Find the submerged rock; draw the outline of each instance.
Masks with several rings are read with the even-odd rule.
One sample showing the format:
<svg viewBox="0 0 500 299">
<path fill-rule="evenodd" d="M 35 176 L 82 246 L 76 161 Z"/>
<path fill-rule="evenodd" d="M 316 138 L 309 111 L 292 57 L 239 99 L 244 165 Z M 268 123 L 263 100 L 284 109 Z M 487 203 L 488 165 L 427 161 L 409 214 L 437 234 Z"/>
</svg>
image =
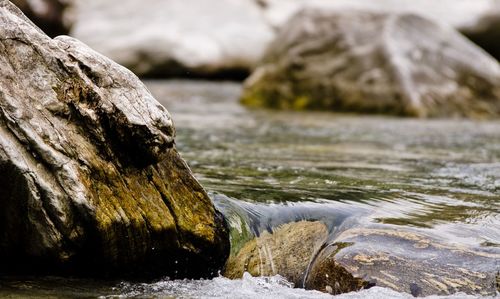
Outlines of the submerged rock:
<svg viewBox="0 0 500 299">
<path fill-rule="evenodd" d="M 35 26 L 9 1 L 0 0 L 0 85 L 0 256 L 1 272 L 58 272 L 129 275 L 148 272 L 174 276 L 191 277 L 213 275 L 224 262 L 228 253 L 228 235 L 223 219 L 175 149 L 174 128 L 170 115 L 151 95 L 144 85 L 129 71 L 72 38 L 63 36 L 51 39 Z"/>
<path fill-rule="evenodd" d="M 73 21 L 68 12 L 69 7 L 73 5 L 73 0 L 35 0 L 37 1 L 29 0 L 12 0 L 10 1 L 20 8 L 27 17 L 31 20 L 49 36 L 54 37 L 59 35 L 68 34 Z"/>
<path fill-rule="evenodd" d="M 261 106 L 290 109 L 327 109 L 337 111 L 349 111 L 370 112 L 425 117 L 442 117 L 457 116 L 476 117 L 495 116 L 500 114 L 500 66 L 498 62 L 451 28 L 413 14 L 393 14 L 358 11 L 325 12 L 318 10 L 305 10 L 293 17 L 270 46 L 260 65 L 246 81 L 242 102 L 250 106 Z"/>
<path fill-rule="evenodd" d="M 420 232 L 407 229 L 369 227 L 371 228 L 353 228 L 345 231 L 323 246 L 311 263 L 309 274 L 305 279 L 305 288 L 339 293 L 344 285 L 343 280 L 347 273 L 361 280 L 364 287 L 379 286 L 387 287 L 397 291 L 409 293 L 415 296 L 441 295 L 452 294 L 459 292 L 478 295 L 492 295 L 496 294 L 495 281 L 495 276 L 497 269 L 496 261 L 500 260 L 500 255 L 484 250 L 477 250 L 452 244 L 446 244 Z"/>
<path fill-rule="evenodd" d="M 245 271 L 254 276 L 271 276 L 279 274 L 285 277 L 297 287 L 302 287 L 305 274 L 310 260 L 313 255 L 325 241 L 328 235 L 327 227 L 320 222 L 301 221 L 292 223 L 285 224 L 273 230 L 273 233 L 265 232 L 258 237 L 254 238 L 248 242 L 236 253 L 229 258 L 225 268 L 224 275 L 229 278 L 242 278 Z"/>
<path fill-rule="evenodd" d="M 438 294 L 444 295 L 460 292 L 478 295 L 494 295 L 497 289 L 496 284 L 497 261 L 500 257 L 497 253 L 473 249 L 451 244 L 446 244 L 424 234 L 407 228 L 403 230 L 396 227 L 353 227 L 331 235 L 323 223 L 316 221 L 300 221 L 285 224 L 273 229 L 273 233 L 264 232 L 259 236 L 249 241 L 236 253 L 229 258 L 224 275 L 230 278 L 241 278 L 244 272 L 248 272 L 254 276 L 265 275 L 282 275 L 298 287 L 317 290 L 333 294 L 345 293 L 375 286 L 385 287 L 417 296 L 424 296 Z"/>
<path fill-rule="evenodd" d="M 257 5 L 251 0 L 241 0 L 237 1 L 227 0 L 210 1 L 202 0 L 175 0 L 165 1 L 147 0 L 143 1 L 127 0 L 113 1 L 90 0 L 76 2 L 76 22 L 71 34 L 95 49 L 142 76 L 165 76 L 198 77 L 217 76 L 242 78 L 248 74 L 258 60 L 273 36 L 273 31 L 266 23 Z"/>
</svg>

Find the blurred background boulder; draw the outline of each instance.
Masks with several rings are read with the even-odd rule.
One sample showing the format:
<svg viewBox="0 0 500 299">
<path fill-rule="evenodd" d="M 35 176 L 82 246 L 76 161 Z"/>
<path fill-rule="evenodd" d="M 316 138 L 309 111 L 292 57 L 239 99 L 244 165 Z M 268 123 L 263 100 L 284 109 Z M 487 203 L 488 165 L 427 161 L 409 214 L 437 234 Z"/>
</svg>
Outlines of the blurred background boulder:
<svg viewBox="0 0 500 299">
<path fill-rule="evenodd" d="M 274 0 L 222 0 L 213 2 L 200 0 L 137 1 L 129 0 L 117 1 L 81 0 L 13 0 L 31 19 L 49 35 L 69 34 L 77 38 L 141 76 L 158 77 L 197 77 L 243 79 L 254 69 L 256 64 L 281 27 L 296 13 L 306 8 L 317 8 L 327 11 L 340 11 L 348 9 L 388 13 L 410 12 L 449 25 L 461 32 L 498 59 L 498 43 L 500 7 L 500 0 L 444 0 L 440 1 L 426 0 L 417 1 L 403 0 Z"/>
<path fill-rule="evenodd" d="M 480 17 L 474 25 L 462 28 L 461 32 L 474 42 L 495 57 L 497 60 L 500 59 L 500 5 L 498 5 L 500 1 L 496 1 L 497 5 L 493 7 L 492 10 L 487 12 Z"/>
<path fill-rule="evenodd" d="M 370 12 L 357 10 L 329 11 L 312 9 L 301 11 L 285 25 L 269 48 L 261 64 L 246 82 L 242 102 L 251 106 L 262 106 L 287 109 L 326 109 L 336 111 L 370 112 L 423 117 L 442 117 L 457 116 L 480 117 L 500 114 L 500 66 L 497 61 L 450 27 L 414 14 Z"/>
<path fill-rule="evenodd" d="M 318 8 L 331 11 L 353 9 L 376 12 L 395 13 L 411 12 L 449 25 L 461 32 L 498 59 L 500 55 L 500 37 L 500 0 L 443 0 L 439 1 L 427 0 L 414 1 L 408 0 L 374 0 L 370 1 L 364 0 L 259 0 L 267 21 L 276 29 L 281 28 L 292 15 L 306 8 Z"/>
<path fill-rule="evenodd" d="M 111 1 L 90 0 L 78 2 L 76 11 L 77 21 L 72 31 L 72 35 L 86 43 L 93 48 L 142 76 L 219 77 L 231 77 L 244 78 L 256 62 L 273 36 L 271 28 L 267 25 L 258 5 L 252 0 L 220 0 L 216 1 L 196 0 L 179 0 L 163 1 L 151 0 L 139 1 L 129 0 Z"/>
</svg>

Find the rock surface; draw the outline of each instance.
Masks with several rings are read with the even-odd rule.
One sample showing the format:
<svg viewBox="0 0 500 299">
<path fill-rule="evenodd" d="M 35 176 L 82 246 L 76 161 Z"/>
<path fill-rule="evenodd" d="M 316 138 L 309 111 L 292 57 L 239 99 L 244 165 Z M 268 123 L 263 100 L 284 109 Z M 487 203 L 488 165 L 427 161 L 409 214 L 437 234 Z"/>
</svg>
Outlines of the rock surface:
<svg viewBox="0 0 500 299">
<path fill-rule="evenodd" d="M 298 221 L 297 222 L 285 224 L 275 229 L 272 234 L 267 232 L 262 233 L 259 237 L 253 239 L 248 242 L 235 254 L 231 255 L 227 263 L 224 275 L 233 279 L 242 277 L 244 272 L 248 272 L 253 276 L 272 276 L 278 274 L 284 276 L 297 287 L 302 287 L 306 270 L 312 256 L 326 240 L 328 233 L 326 226 L 319 222 Z"/>
<path fill-rule="evenodd" d="M 414 1 L 408 0 L 339 0 L 332 1 L 328 0 L 258 0 L 268 23 L 275 28 L 280 28 L 296 13 L 303 9 L 313 8 L 331 11 L 342 11 L 348 9 L 354 9 L 382 13 L 414 13 L 448 25 L 467 35 L 472 40 L 498 59 L 498 35 L 500 35 L 500 27 L 496 25 L 500 16 L 500 0 L 485 0 L 481 1 L 471 0 L 443 0 L 439 1 L 427 0 Z"/>
<path fill-rule="evenodd" d="M 54 37 L 59 35 L 68 34 L 72 24 L 72 20 L 68 11 L 73 3 L 73 0 L 12 0 L 11 2 L 21 9 L 26 16 L 31 20 L 49 36 Z"/>
<path fill-rule="evenodd" d="M 242 101 L 249 106 L 263 106 L 290 109 L 326 109 L 338 111 L 370 112 L 425 117 L 448 117 L 452 116 L 483 117 L 500 115 L 500 66 L 498 62 L 451 28 L 413 14 L 390 14 L 348 10 L 340 12 L 326 12 L 319 10 L 304 10 L 291 19 L 270 46 L 260 65 L 246 81 Z"/>
<path fill-rule="evenodd" d="M 353 228 L 345 231 L 326 244 L 311 263 L 309 274 L 305 281 L 305 288 L 337 293 L 343 292 L 346 284 L 345 279 L 347 273 L 363 281 L 363 286 L 384 286 L 400 292 L 405 292 L 416 296 L 443 295 L 461 292 L 478 295 L 491 296 L 496 293 L 495 278 L 497 267 L 494 262 L 500 258 L 499 254 L 491 253 L 486 250 L 475 250 L 470 248 L 442 242 L 418 230 L 412 231 L 408 229 L 368 227 L 369 228 Z M 347 280 L 347 286 L 352 285 L 351 281 Z"/>
<path fill-rule="evenodd" d="M 231 278 L 241 278 L 245 270 L 254 276 L 265 275 L 282 275 L 299 287 L 318 290 L 333 294 L 345 293 L 375 286 L 387 287 L 397 291 L 409 293 L 415 296 L 443 295 L 461 292 L 478 295 L 494 295 L 498 289 L 495 285 L 497 268 L 495 262 L 500 255 L 483 250 L 477 250 L 456 245 L 446 244 L 418 230 L 400 229 L 396 226 L 390 228 L 376 225 L 372 227 L 353 227 L 332 235 L 328 231 L 325 225 L 317 221 L 299 221 L 285 224 L 273 229 L 273 233 L 264 232 L 259 236 L 249 241 L 236 253 L 229 258 L 224 275 Z"/>
<path fill-rule="evenodd" d="M 170 115 L 151 95 L 144 85 L 129 71 L 72 38 L 63 36 L 51 39 L 35 26 L 9 1 L 0 0 L 0 111 L 0 261 L 2 272 L 59 272 L 127 275 L 159 272 L 163 275 L 194 277 L 214 275 L 229 253 L 228 235 L 224 221 L 175 149 L 174 128 Z"/>
<path fill-rule="evenodd" d="M 240 77 L 245 76 L 258 60 L 273 36 L 273 32 L 265 22 L 257 5 L 251 0 L 234 1 L 230 0 L 211 1 L 199 0 L 186 1 L 182 0 L 158 1 L 154 0 L 139 1 L 131 0 L 110 1 L 91 0 L 77 2 L 76 23 L 71 34 L 93 48 L 130 69 L 138 75 L 147 76 L 213 76 Z"/>
</svg>

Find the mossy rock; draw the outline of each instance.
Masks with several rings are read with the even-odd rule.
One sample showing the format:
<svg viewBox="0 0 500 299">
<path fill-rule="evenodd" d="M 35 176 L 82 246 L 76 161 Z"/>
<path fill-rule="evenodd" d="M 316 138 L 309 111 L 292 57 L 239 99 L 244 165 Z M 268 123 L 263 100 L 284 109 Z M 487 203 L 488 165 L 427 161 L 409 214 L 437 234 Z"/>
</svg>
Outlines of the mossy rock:
<svg viewBox="0 0 500 299">
<path fill-rule="evenodd" d="M 304 276 L 311 258 L 315 252 L 325 241 L 328 235 L 327 227 L 320 222 L 299 221 L 285 224 L 274 229 L 272 233 L 266 231 L 249 241 L 236 253 L 232 254 L 229 258 L 224 271 L 224 276 L 231 278 L 241 278 L 244 272 L 248 272 L 254 276 L 270 276 L 279 274 L 285 277 L 296 286 L 302 287 Z"/>
<path fill-rule="evenodd" d="M 231 255 L 225 268 L 224 275 L 230 278 L 240 278 L 245 271 L 254 276 L 282 275 L 296 286 L 334 294 L 339 294 L 376 286 L 385 287 L 417 296 L 444 295 L 463 292 L 468 294 L 490 296 L 495 295 L 498 288 L 498 262 L 500 255 L 487 249 L 471 248 L 443 242 L 417 229 L 383 225 L 372 225 L 368 227 L 352 227 L 330 233 L 322 222 L 314 221 L 301 221 L 284 224 L 272 229 L 272 233 L 265 231 L 255 238 L 249 241 L 236 253 Z"/>
<path fill-rule="evenodd" d="M 224 220 L 175 148 L 175 130 L 169 112 L 158 103 L 135 75 L 74 39 L 63 36 L 51 39 L 35 26 L 9 1 L 0 0 L 0 69 L 0 174 L 0 272 L 69 273 L 73 274 L 122 275 L 159 274 L 174 277 L 198 277 L 216 275 L 229 253 L 229 237 Z"/>
</svg>

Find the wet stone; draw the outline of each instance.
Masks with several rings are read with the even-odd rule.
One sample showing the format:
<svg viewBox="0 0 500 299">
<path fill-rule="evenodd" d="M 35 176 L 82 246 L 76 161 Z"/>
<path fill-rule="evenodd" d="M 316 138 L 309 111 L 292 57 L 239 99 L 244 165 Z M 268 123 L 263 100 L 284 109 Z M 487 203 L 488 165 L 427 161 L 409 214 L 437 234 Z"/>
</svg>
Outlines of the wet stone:
<svg viewBox="0 0 500 299">
<path fill-rule="evenodd" d="M 328 235 L 326 226 L 320 222 L 299 221 L 299 222 L 288 223 L 274 229 L 272 233 L 265 231 L 259 236 L 249 241 L 236 253 L 230 256 L 223 275 L 230 278 L 241 278 L 244 272 L 248 272 L 254 276 L 270 276 L 279 274 L 285 277 L 297 287 L 302 287 L 307 268 L 311 258 L 316 250 L 326 239 Z"/>
<path fill-rule="evenodd" d="M 175 131 L 170 114 L 153 97 L 139 79 L 128 70 L 94 51 L 78 40 L 65 36 L 51 39 L 25 17 L 17 7 L 5 0 L 0 1 L 0 110 L 0 273 L 63 273 L 95 275 L 129 275 L 156 274 L 184 277 L 214 276 L 223 264 L 229 251 L 229 240 L 224 220 L 175 148 Z"/>
</svg>

